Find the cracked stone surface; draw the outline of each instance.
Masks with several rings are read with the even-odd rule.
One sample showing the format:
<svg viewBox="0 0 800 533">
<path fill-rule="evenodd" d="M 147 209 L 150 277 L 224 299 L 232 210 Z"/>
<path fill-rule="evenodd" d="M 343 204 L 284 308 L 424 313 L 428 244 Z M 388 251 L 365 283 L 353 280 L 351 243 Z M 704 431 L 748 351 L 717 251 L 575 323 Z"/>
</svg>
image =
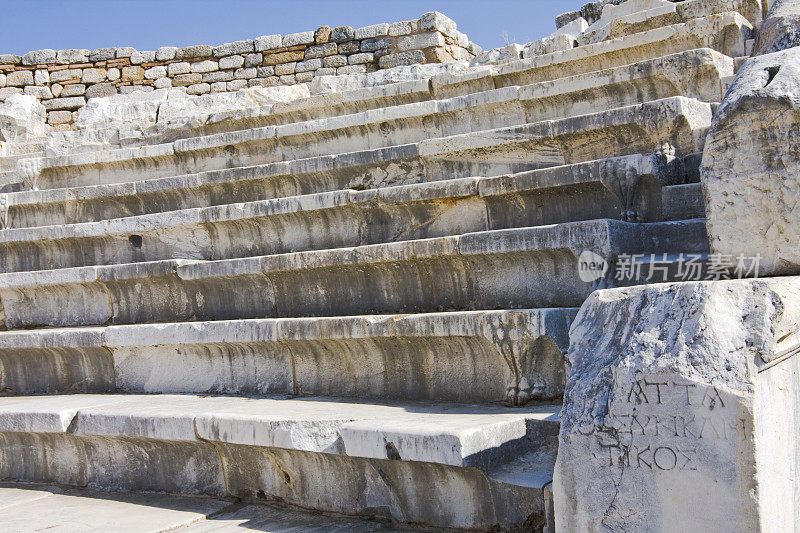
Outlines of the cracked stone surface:
<svg viewBox="0 0 800 533">
<path fill-rule="evenodd" d="M 797 370 L 797 359 L 778 359 L 798 346 L 797 324 L 800 317 L 800 278 L 778 278 L 769 280 L 743 280 L 655 285 L 646 287 L 597 291 L 586 301 L 571 328 L 568 374 L 554 483 L 556 526 L 564 531 L 729 531 L 782 530 L 793 523 L 797 482 L 792 478 L 794 439 L 773 436 L 777 427 L 796 427 L 796 404 L 785 398 L 781 414 L 762 415 L 764 411 L 773 411 L 781 389 L 788 396 L 798 393 L 790 375 Z"/>
<path fill-rule="evenodd" d="M 797 191 L 800 179 L 800 47 L 748 59 L 740 70 L 714 118 L 704 149 L 701 177 L 706 201 L 707 223 L 712 251 L 721 254 L 752 256 L 762 255 L 760 275 L 800 275 L 800 196 Z"/>
</svg>

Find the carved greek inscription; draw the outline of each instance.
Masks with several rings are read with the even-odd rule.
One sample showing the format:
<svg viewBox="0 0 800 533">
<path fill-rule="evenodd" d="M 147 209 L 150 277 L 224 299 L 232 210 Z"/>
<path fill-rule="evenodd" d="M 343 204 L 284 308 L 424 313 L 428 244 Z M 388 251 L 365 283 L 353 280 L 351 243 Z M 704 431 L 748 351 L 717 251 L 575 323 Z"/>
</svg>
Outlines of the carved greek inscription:
<svg viewBox="0 0 800 533">
<path fill-rule="evenodd" d="M 629 384 L 615 388 L 608 412 L 601 420 L 576 425 L 573 430 L 575 434 L 590 438 L 594 444 L 594 456 L 600 465 L 608 467 L 642 469 L 657 472 L 691 472 L 702 468 L 698 459 L 698 449 L 703 447 L 736 446 L 747 439 L 748 421 L 740 418 L 735 405 L 714 386 L 706 386 L 679 379 L 656 377 L 643 377 Z"/>
</svg>

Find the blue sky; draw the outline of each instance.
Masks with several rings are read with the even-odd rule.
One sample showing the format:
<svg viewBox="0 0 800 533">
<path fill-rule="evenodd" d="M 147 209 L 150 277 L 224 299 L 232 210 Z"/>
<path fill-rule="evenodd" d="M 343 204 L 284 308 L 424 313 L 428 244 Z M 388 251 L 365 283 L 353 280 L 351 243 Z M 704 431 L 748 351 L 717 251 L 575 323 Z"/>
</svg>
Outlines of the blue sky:
<svg viewBox="0 0 800 533">
<path fill-rule="evenodd" d="M 504 34 L 512 42 L 524 43 L 550 34 L 555 28 L 554 19 L 557 14 L 579 8 L 585 0 L 293 0 L 0 0 L 3 21 L 0 36 L 0 53 L 22 54 L 35 49 L 98 48 L 112 46 L 132 46 L 140 50 L 152 50 L 167 45 L 217 44 L 269 34 L 284 34 L 315 29 L 326 24 L 333 27 L 342 25 L 359 26 L 417 18 L 426 11 L 440 11 L 454 19 L 470 39 L 487 49 L 504 45 Z"/>
</svg>

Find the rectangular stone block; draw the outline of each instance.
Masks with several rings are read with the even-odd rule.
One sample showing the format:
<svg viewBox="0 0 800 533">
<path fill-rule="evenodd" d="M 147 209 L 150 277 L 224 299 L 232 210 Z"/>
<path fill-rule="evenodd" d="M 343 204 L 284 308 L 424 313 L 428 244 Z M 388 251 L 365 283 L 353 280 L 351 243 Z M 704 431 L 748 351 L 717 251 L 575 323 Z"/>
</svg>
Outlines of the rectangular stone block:
<svg viewBox="0 0 800 533">
<path fill-rule="evenodd" d="M 117 47 L 116 50 L 115 57 L 119 59 L 130 58 L 134 52 L 136 52 L 135 48 L 129 47 Z"/>
<path fill-rule="evenodd" d="M 88 57 L 88 62 L 98 62 L 116 58 L 116 48 L 111 47 L 109 48 L 102 48 L 91 51 Z"/>
<path fill-rule="evenodd" d="M 230 71 L 219 71 L 203 73 L 202 76 L 202 81 L 209 83 L 226 82 L 234 79 L 234 72 L 229 70 Z"/>
<path fill-rule="evenodd" d="M 257 51 L 264 51 L 276 49 L 282 46 L 281 42 L 282 38 L 281 35 L 268 35 L 259 37 L 254 40 L 254 49 Z"/>
<path fill-rule="evenodd" d="M 299 45 L 303 45 L 314 44 L 314 31 L 307 31 L 303 32 L 290 34 L 283 36 L 281 43 L 283 47 L 290 47 Z"/>
<path fill-rule="evenodd" d="M 144 63 L 152 63 L 155 59 L 155 51 L 134 51 L 130 57 L 130 63 L 134 65 L 140 65 Z"/>
<path fill-rule="evenodd" d="M 85 94 L 86 98 L 92 98 L 109 96 L 117 94 L 117 89 L 113 83 L 106 82 L 89 86 L 86 90 Z"/>
<path fill-rule="evenodd" d="M 239 79 L 249 79 L 257 77 L 257 69 L 253 67 L 250 68 L 241 68 L 237 69 L 234 73 L 234 78 Z"/>
<path fill-rule="evenodd" d="M 34 85 L 34 76 L 32 71 L 28 70 L 12 71 L 6 75 L 6 85 L 14 87 L 23 87 L 29 85 Z"/>
<path fill-rule="evenodd" d="M 32 51 L 27 53 L 22 56 L 21 63 L 25 65 L 54 64 L 56 61 L 56 51 L 51 49 L 41 49 L 43 50 Z"/>
<path fill-rule="evenodd" d="M 244 57 L 237 55 L 233 55 L 229 56 L 223 57 L 219 60 L 219 69 L 234 69 L 242 67 L 244 63 Z"/>
<path fill-rule="evenodd" d="M 181 74 L 186 74 L 191 72 L 191 64 L 187 62 L 179 62 L 175 63 L 170 63 L 167 67 L 168 75 L 171 77 Z"/>
<path fill-rule="evenodd" d="M 213 49 L 213 56 L 217 58 L 233 55 L 240 55 L 252 52 L 255 50 L 255 45 L 253 40 L 242 40 L 220 45 Z"/>
<path fill-rule="evenodd" d="M 80 69 L 67 69 L 63 70 L 50 72 L 50 79 L 51 83 L 78 82 L 82 79 L 83 71 Z"/>
<path fill-rule="evenodd" d="M 72 112 L 68 111 L 52 111 L 47 113 L 47 122 L 52 125 L 65 124 L 72 122 Z"/>
<path fill-rule="evenodd" d="M 244 66 L 245 68 L 256 67 L 261 66 L 263 62 L 263 54 L 259 53 L 252 53 L 244 56 L 245 57 Z"/>
<path fill-rule="evenodd" d="M 85 94 L 86 89 L 86 85 L 82 84 L 71 84 L 64 87 L 60 94 L 61 97 L 66 97 L 79 96 Z"/>
<path fill-rule="evenodd" d="M 309 59 L 322 58 L 328 56 L 333 55 L 337 53 L 338 47 L 336 43 L 324 43 L 326 44 L 321 44 L 310 46 L 305 50 L 305 59 Z"/>
<path fill-rule="evenodd" d="M 425 54 L 420 50 L 413 50 L 411 51 L 401 52 L 380 57 L 378 63 L 381 68 L 392 68 L 397 66 L 417 64 L 425 62 Z"/>
<path fill-rule="evenodd" d="M 86 99 L 82 96 L 73 96 L 75 97 L 55 98 L 42 103 L 47 111 L 68 110 L 75 110 L 86 105 Z"/>
<path fill-rule="evenodd" d="M 397 49 L 400 51 L 414 50 L 419 49 L 444 46 L 445 44 L 444 36 L 440 32 L 436 31 L 434 32 L 429 32 L 413 35 L 401 37 L 398 40 Z"/>
<path fill-rule="evenodd" d="M 301 61 L 304 59 L 304 51 L 288 51 L 286 52 L 280 52 L 268 54 L 265 54 L 263 62 L 264 66 L 272 66 L 280 64 Z"/>
<path fill-rule="evenodd" d="M 323 58 L 323 67 L 328 68 L 332 68 L 344 66 L 348 64 L 348 57 L 341 55 L 334 55 Z"/>
<path fill-rule="evenodd" d="M 219 62 L 212 60 L 206 60 L 202 61 L 191 63 L 191 73 L 203 73 L 215 71 L 219 69 Z"/>
<path fill-rule="evenodd" d="M 793 146 L 793 139 L 800 138 L 800 108 L 793 96 L 800 85 L 800 49 L 794 48 L 748 59 L 740 69 L 714 118 L 704 151 L 701 172 L 712 249 L 736 262 L 739 256 L 760 256 L 759 272 L 751 275 L 800 275 L 800 229 L 795 222 L 800 214 L 797 190 L 799 182 L 800 159 L 795 151 L 776 139 L 785 139 Z"/>
<path fill-rule="evenodd" d="M 145 70 L 144 75 L 145 79 L 150 79 L 154 80 L 160 78 L 167 77 L 167 70 L 165 66 L 155 66 Z"/>
<path fill-rule="evenodd" d="M 176 52 L 175 59 L 180 60 L 212 57 L 213 49 L 210 45 L 196 45 L 192 46 L 179 48 Z"/>
<path fill-rule="evenodd" d="M 106 69 L 100 68 L 88 68 L 83 70 L 81 82 L 87 84 L 92 84 L 99 83 L 105 81 L 107 77 L 107 73 Z"/>
<path fill-rule="evenodd" d="M 155 56 L 156 61 L 169 61 L 175 59 L 177 52 L 178 48 L 171 46 L 157 48 Z"/>
<path fill-rule="evenodd" d="M 56 55 L 56 63 L 59 64 L 87 63 L 89 57 L 90 51 L 83 49 L 68 49 L 66 50 L 59 50 Z"/>
<path fill-rule="evenodd" d="M 297 63 L 295 69 L 296 73 L 303 72 L 312 71 L 322 67 L 322 59 L 311 59 L 303 61 Z"/>
<path fill-rule="evenodd" d="M 52 93 L 49 87 L 37 86 L 26 86 L 23 90 L 24 94 L 28 94 L 33 96 L 39 99 L 47 99 L 53 97 Z"/>
<path fill-rule="evenodd" d="M 11 54 L 0 54 L 0 64 L 9 64 L 11 65 L 20 64 L 22 59 L 20 56 Z"/>
<path fill-rule="evenodd" d="M 134 81 L 143 80 L 145 71 L 142 67 L 138 66 L 130 66 L 128 67 L 123 67 L 121 71 L 121 81 L 126 82 L 130 82 Z"/>
<path fill-rule="evenodd" d="M 189 85 L 186 90 L 187 94 L 194 95 L 199 95 L 206 94 L 210 92 L 210 85 L 207 83 L 201 83 L 197 84 Z"/>
<path fill-rule="evenodd" d="M 564 531 L 619 530 L 700 530 L 753 531 L 766 524 L 769 531 L 792 530 L 797 520 L 797 501 L 785 496 L 795 482 L 788 473 L 798 468 L 796 428 L 799 409 L 797 381 L 787 377 L 798 370 L 797 357 L 785 358 L 796 349 L 796 339 L 787 342 L 788 336 L 796 336 L 796 322 L 800 316 L 800 278 L 775 279 L 697 282 L 595 291 L 583 305 L 570 330 L 569 364 L 554 485 L 556 527 Z"/>
<path fill-rule="evenodd" d="M 354 31 L 354 37 L 356 40 L 371 39 L 388 35 L 389 25 L 388 23 L 382 23 L 360 28 L 359 28 Z"/>
<path fill-rule="evenodd" d="M 203 75 L 199 73 L 191 73 L 187 74 L 182 74 L 176 75 L 173 79 L 173 85 L 176 87 L 186 86 L 191 85 L 197 83 L 201 83 Z"/>
<path fill-rule="evenodd" d="M 358 41 L 346 41 L 348 42 L 338 43 L 338 53 L 341 54 L 347 55 L 359 52 L 361 43 Z"/>
<path fill-rule="evenodd" d="M 453 20 L 439 12 L 427 12 L 419 20 L 420 30 L 425 31 L 438 31 L 447 36 L 456 37 L 457 25 Z"/>
<path fill-rule="evenodd" d="M 388 36 L 395 36 L 408 35 L 415 32 L 418 25 L 418 21 L 403 21 L 399 22 L 396 22 L 389 25 L 388 32 Z"/>
<path fill-rule="evenodd" d="M 348 41 L 353 41 L 355 38 L 355 32 L 353 28 L 349 26 L 342 27 L 338 27 L 333 29 L 330 37 L 331 42 L 342 43 Z"/>
<path fill-rule="evenodd" d="M 366 39 L 361 42 L 360 47 L 360 51 L 365 52 L 374 52 L 378 50 L 386 49 L 390 49 L 394 44 L 394 40 L 390 38 L 384 38 L 376 38 Z"/>
<path fill-rule="evenodd" d="M 351 55 L 347 58 L 347 62 L 352 65 L 355 65 L 373 62 L 375 58 L 373 53 L 359 53 Z"/>
</svg>

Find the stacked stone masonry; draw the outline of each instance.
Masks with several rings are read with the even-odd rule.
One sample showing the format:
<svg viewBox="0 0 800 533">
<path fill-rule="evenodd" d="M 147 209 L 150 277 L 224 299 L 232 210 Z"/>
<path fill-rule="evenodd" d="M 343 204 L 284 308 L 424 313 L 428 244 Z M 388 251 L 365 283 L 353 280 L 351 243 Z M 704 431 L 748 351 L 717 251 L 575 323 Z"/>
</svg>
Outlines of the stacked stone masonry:
<svg viewBox="0 0 800 533">
<path fill-rule="evenodd" d="M 797 278 L 686 282 L 686 259 L 703 272 L 719 269 L 718 256 L 752 249 L 765 255 L 770 275 L 797 276 L 797 181 L 796 153 L 773 141 L 796 136 L 798 62 L 789 9 L 757 0 L 610 0 L 559 17 L 557 32 L 541 40 L 482 52 L 438 12 L 407 22 L 266 37 L 212 47 L 30 53 L 11 66 L 34 84 L 12 90 L 0 111 L 0 480 L 132 493 L 155 491 L 233 501 L 253 513 L 264 500 L 325 513 L 385 519 L 395 527 L 506 531 L 696 530 L 783 531 L 798 527 L 796 440 L 800 288 Z M 52 101 L 78 98 L 58 125 Z M 62 92 L 42 102 L 29 88 L 57 85 Z M 153 91 L 86 96 L 103 85 L 121 93 L 147 86 Z M 620 420 L 639 420 L 641 432 L 626 431 Z"/>
<path fill-rule="evenodd" d="M 180 86 L 190 95 L 235 91 L 246 87 L 290 85 L 306 83 L 319 76 L 365 73 L 398 66 L 472 59 L 481 49 L 458 31 L 455 22 L 440 13 L 430 12 L 417 19 L 390 24 L 385 23 L 354 29 L 350 26 L 334 28 L 324 26 L 315 30 L 286 35 L 270 35 L 215 46 L 201 45 L 182 47 L 164 46 L 155 51 L 138 51 L 129 47 L 33 51 L 21 56 L 6 54 L 0 55 L 0 103 L 12 94 L 31 94 L 46 106 L 48 124 L 56 126 L 74 124 L 77 111 L 91 98 Z"/>
</svg>

